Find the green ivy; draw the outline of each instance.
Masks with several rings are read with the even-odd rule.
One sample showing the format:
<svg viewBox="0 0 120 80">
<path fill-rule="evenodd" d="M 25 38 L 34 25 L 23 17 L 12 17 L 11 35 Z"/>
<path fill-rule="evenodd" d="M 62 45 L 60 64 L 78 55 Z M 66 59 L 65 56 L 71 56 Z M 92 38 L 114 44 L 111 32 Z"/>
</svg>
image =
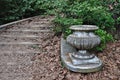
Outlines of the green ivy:
<svg viewBox="0 0 120 80">
<path fill-rule="evenodd" d="M 101 44 L 94 49 L 97 49 L 97 51 L 103 51 L 103 49 L 105 49 L 107 42 L 114 41 L 114 39 L 112 35 L 108 33 L 104 30 L 100 29 L 99 29 L 96 31 L 95 32 L 101 39 Z"/>
</svg>

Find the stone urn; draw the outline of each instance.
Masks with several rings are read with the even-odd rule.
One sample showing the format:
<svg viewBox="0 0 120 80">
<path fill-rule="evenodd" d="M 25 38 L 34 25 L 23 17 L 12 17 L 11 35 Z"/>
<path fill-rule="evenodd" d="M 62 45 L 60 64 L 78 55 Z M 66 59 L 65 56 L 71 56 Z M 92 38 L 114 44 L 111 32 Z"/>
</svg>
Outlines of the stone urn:
<svg viewBox="0 0 120 80">
<path fill-rule="evenodd" d="M 102 68 L 102 64 L 101 60 L 97 58 L 94 54 L 90 53 L 89 50 L 100 44 L 100 37 L 94 34 L 93 31 L 97 30 L 98 28 L 97 26 L 93 25 L 74 25 L 69 28 L 74 31 L 73 34 L 71 34 L 67 37 L 66 42 L 67 45 L 69 45 L 68 48 L 70 48 L 71 47 L 73 51 L 64 53 L 65 54 L 67 54 L 63 56 L 65 57 L 62 56 L 62 60 L 65 66 L 72 71 L 85 73 L 94 72 L 100 70 Z"/>
</svg>

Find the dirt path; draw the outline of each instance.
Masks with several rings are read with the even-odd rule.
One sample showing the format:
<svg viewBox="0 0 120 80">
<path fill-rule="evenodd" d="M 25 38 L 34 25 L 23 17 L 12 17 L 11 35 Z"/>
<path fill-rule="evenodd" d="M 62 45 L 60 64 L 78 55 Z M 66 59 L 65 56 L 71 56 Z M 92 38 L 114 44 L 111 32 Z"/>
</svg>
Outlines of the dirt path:
<svg viewBox="0 0 120 80">
<path fill-rule="evenodd" d="M 41 17 L 37 17 L 39 18 L 35 18 L 30 21 L 26 21 L 18 24 L 12 25 L 12 28 L 5 30 L 0 30 L 1 34 L 0 32 L 0 80 L 32 80 L 33 78 L 32 74 L 33 70 L 32 71 L 31 67 L 33 63 L 33 56 L 41 52 L 42 52 L 41 46 L 42 48 L 43 39 L 49 38 L 52 34 L 50 29 L 51 27 L 50 20 L 51 22 L 52 17 L 47 17 L 49 18 L 44 17 L 44 19 Z"/>
<path fill-rule="evenodd" d="M 96 54 L 103 62 L 104 64 L 104 66 L 102 70 L 98 72 L 87 74 L 75 73 L 68 70 L 61 65 L 60 54 L 60 36 L 54 36 L 54 33 L 49 29 L 52 27 L 50 23 L 51 19 L 54 19 L 51 17 L 40 17 L 27 21 L 17 24 L 13 25 L 13 27 L 9 29 L 2 31 L 1 30 L 0 37 L 0 80 L 120 80 L 120 41 L 115 42 L 113 43 L 109 43 L 104 51 Z"/>
</svg>

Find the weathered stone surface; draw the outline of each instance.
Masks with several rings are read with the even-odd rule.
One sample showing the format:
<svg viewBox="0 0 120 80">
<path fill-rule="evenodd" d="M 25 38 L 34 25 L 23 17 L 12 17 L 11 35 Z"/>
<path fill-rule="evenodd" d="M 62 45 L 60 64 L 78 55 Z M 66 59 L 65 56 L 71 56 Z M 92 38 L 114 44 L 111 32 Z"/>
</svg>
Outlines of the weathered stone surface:
<svg viewBox="0 0 120 80">
<path fill-rule="evenodd" d="M 94 72 L 100 70 L 102 68 L 102 64 L 101 60 L 100 60 L 95 56 L 94 58 L 86 60 L 77 60 L 69 55 L 72 54 L 70 53 L 77 52 L 76 49 L 67 43 L 66 40 L 65 41 L 62 37 L 61 42 L 61 59 L 65 67 L 72 71 L 77 72 L 85 73 Z M 75 63 L 77 64 L 74 64 Z"/>
</svg>

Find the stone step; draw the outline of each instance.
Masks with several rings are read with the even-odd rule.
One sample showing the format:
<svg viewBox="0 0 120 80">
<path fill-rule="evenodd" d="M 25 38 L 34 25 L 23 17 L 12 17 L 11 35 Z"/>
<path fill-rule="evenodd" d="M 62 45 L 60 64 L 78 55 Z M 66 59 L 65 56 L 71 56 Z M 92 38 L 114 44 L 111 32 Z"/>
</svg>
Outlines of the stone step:
<svg viewBox="0 0 120 80">
<path fill-rule="evenodd" d="M 28 71 L 23 73 L 24 72 L 16 72 L 18 73 L 14 72 L 10 73 L 11 72 L 7 73 L 9 72 L 3 73 L 1 73 L 0 78 L 0 80 L 33 80 L 32 75 L 31 76 L 30 72 L 28 76 L 29 69 Z M 19 68 L 19 67 L 18 66 L 18 68 Z M 15 70 L 14 69 L 14 71 L 15 71 Z M 17 71 L 17 70 L 16 69 L 16 71 Z"/>
<path fill-rule="evenodd" d="M 8 36 L 10 37 L 6 37 L 2 36 L 4 37 L 0 37 L 0 43 L 3 42 L 7 43 L 12 42 L 17 42 L 15 43 L 24 42 L 34 42 L 32 43 L 36 42 L 34 43 L 42 41 L 43 37 L 42 36 L 38 37 L 31 37 L 27 36 L 29 37 L 22 36 L 18 37 L 14 36 L 15 37 L 10 36 L 12 37 Z"/>
<path fill-rule="evenodd" d="M 0 45 L 33 45 L 40 44 L 42 43 L 34 42 L 0 42 Z"/>
<path fill-rule="evenodd" d="M 6 31 L 9 32 L 45 32 L 43 33 L 49 32 L 53 32 L 50 30 L 31 30 L 33 29 L 29 30 L 27 29 L 25 30 L 0 30 L 0 32 Z"/>
<path fill-rule="evenodd" d="M 44 24 L 39 25 L 33 24 L 29 24 L 25 25 L 17 25 L 12 28 L 52 28 L 53 26 L 52 25 Z"/>
<path fill-rule="evenodd" d="M 44 49 L 43 50 L 41 45 L 35 45 L 37 44 L 33 45 L 0 45 L 0 54 L 4 54 L 7 53 L 5 54 L 18 53 L 18 54 L 21 53 L 22 55 L 22 53 L 26 54 L 24 53 L 37 53 L 43 51 L 45 52 Z"/>
<path fill-rule="evenodd" d="M 32 25 L 29 27 L 34 28 L 49 28 L 47 29 L 54 27 L 51 25 L 41 24 L 43 25 Z"/>
<path fill-rule="evenodd" d="M 40 35 L 44 34 L 48 34 L 50 33 L 45 33 L 41 32 L 37 33 L 38 32 L 14 32 L 4 31 L 0 31 L 0 35 L 19 35 L 17 36 L 22 35 L 33 35 L 40 36 Z M 42 33 L 43 34 L 41 34 L 41 33 Z"/>
<path fill-rule="evenodd" d="M 13 41 L 11 42 L 16 41 L 32 41 L 37 42 L 35 41 L 39 42 L 43 40 L 44 39 L 50 38 L 54 36 L 54 33 L 49 34 L 51 33 L 34 33 L 30 32 L 32 33 L 28 32 L 30 33 L 26 32 L 22 33 L 18 32 L 20 33 L 16 32 L 4 32 L 0 34 L 0 42 L 5 41 L 5 42 L 9 42 Z"/>
<path fill-rule="evenodd" d="M 21 54 L 15 53 L 17 54 L 11 54 L 7 55 L 9 54 L 5 55 L 0 55 L 1 56 L 0 60 L 2 64 L 3 65 L 7 63 L 8 62 L 13 62 L 15 61 L 20 62 L 18 63 L 22 62 L 22 64 L 28 64 L 29 62 L 26 63 L 25 61 L 29 61 L 27 60 L 31 61 L 31 59 L 35 54 L 34 53 L 30 54 L 31 53 L 27 54 Z M 13 58 L 14 56 L 14 60 Z M 27 57 L 27 58 L 26 59 L 26 57 Z M 29 58 L 28 59 L 28 57 L 29 57 Z M 17 61 L 17 60 L 18 60 L 19 61 Z M 22 61 L 20 61 L 20 60 L 21 60 Z M 23 60 L 24 60 L 24 61 L 23 62 Z"/>
<path fill-rule="evenodd" d="M 13 50 L 9 50 L 7 51 L 1 51 L 0 53 L 0 57 L 2 55 L 6 55 L 4 56 L 9 55 L 22 55 L 26 54 L 25 55 L 33 54 L 42 53 L 39 51 L 34 50 L 36 51 L 33 50 L 29 50 L 25 51 L 19 50 L 11 51 Z"/>
<path fill-rule="evenodd" d="M 41 36 L 31 35 L 0 35 L 0 37 L 5 37 L 12 38 L 10 37 L 14 38 L 16 37 L 23 38 L 39 38 Z"/>
<path fill-rule="evenodd" d="M 3 31 L 4 32 L 1 31 L 0 30 L 1 34 L 0 32 L 0 36 L 3 35 L 10 35 L 17 36 L 21 35 L 19 36 L 24 35 L 29 35 L 42 36 L 46 36 L 51 34 L 51 31 L 50 33 L 48 32 L 43 33 L 45 32 L 21 32 L 13 31 L 15 32 Z"/>
<path fill-rule="evenodd" d="M 30 51 L 4 51 L 0 52 L 0 56 L 3 58 L 4 57 L 12 57 L 10 58 L 14 57 L 18 57 L 17 56 L 21 57 L 30 56 L 32 57 L 36 55 L 36 54 L 40 54 L 42 52 L 38 51 L 34 51 L 30 50 L 32 51 L 28 50 Z M 46 51 L 46 53 L 47 53 L 47 52 Z"/>
<path fill-rule="evenodd" d="M 41 22 L 39 21 L 46 21 L 44 22 L 48 21 L 52 21 L 50 19 L 44 18 L 41 19 L 40 17 L 37 21 Z"/>
<path fill-rule="evenodd" d="M 52 29 L 52 26 L 48 26 L 44 25 L 46 26 L 35 25 L 31 25 L 26 27 L 27 26 L 21 25 L 23 26 L 19 25 L 21 26 L 15 26 L 9 29 L 10 30 L 28 30 L 26 29 L 35 30 L 48 30 Z"/>
<path fill-rule="evenodd" d="M 48 21 L 40 21 L 36 22 L 31 23 L 37 25 L 46 24 L 50 24 L 50 22 Z"/>
</svg>

